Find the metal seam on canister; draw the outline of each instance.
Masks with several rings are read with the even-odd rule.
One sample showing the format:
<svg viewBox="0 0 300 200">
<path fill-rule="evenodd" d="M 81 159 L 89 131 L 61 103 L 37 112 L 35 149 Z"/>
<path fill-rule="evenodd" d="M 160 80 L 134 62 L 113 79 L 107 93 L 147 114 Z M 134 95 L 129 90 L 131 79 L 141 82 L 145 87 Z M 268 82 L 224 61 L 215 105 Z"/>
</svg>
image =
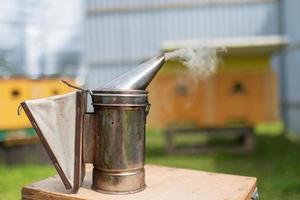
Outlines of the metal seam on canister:
<svg viewBox="0 0 300 200">
<path fill-rule="evenodd" d="M 143 173 L 144 170 L 135 170 L 137 171 L 132 171 L 116 172 L 110 172 L 98 171 L 98 173 L 103 175 L 106 176 L 104 175 L 113 176 L 131 176 L 136 175 L 142 173 Z"/>
<path fill-rule="evenodd" d="M 97 169 L 99 171 L 106 172 L 110 173 L 108 172 L 118 172 L 133 171 L 139 171 L 144 170 L 144 167 L 126 168 L 128 169 L 114 169 L 116 170 L 112 169 L 106 169 L 96 166 L 94 166 L 94 169 Z"/>
<path fill-rule="evenodd" d="M 98 96 L 103 97 L 101 96 L 108 97 L 145 97 L 148 95 L 146 94 L 118 94 L 102 93 L 95 93 L 97 94 L 93 94 L 93 96 Z"/>
<path fill-rule="evenodd" d="M 149 105 L 147 104 L 108 104 L 96 103 L 92 103 L 93 106 L 98 106 L 113 107 L 145 107 Z"/>
</svg>

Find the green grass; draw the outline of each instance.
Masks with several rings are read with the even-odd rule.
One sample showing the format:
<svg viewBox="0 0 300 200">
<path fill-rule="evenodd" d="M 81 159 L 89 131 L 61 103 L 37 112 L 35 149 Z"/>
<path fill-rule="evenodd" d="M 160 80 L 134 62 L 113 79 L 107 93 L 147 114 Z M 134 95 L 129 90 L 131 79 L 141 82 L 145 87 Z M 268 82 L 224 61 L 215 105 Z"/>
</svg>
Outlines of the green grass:
<svg viewBox="0 0 300 200">
<path fill-rule="evenodd" d="M 257 134 L 256 137 L 257 147 L 255 152 L 249 155 L 242 155 L 231 153 L 218 153 L 206 155 L 201 154 L 185 155 L 169 155 L 164 152 L 164 142 L 163 138 L 159 132 L 152 132 L 148 134 L 147 143 L 147 162 L 156 164 L 200 170 L 249 176 L 254 176 L 258 178 L 258 184 L 260 199 L 274 200 L 278 199 L 292 200 L 296 200 L 300 199 L 300 145 L 289 141 L 282 134 Z"/>
<path fill-rule="evenodd" d="M 55 174 L 55 170 L 52 166 L 48 165 L 41 165 L 29 164 L 21 165 L 9 166 L 2 164 L 0 164 L 0 200 L 13 200 L 20 199 L 21 190 L 22 186 L 23 186 L 36 181 L 41 180 L 49 176 L 51 176 Z"/>
<path fill-rule="evenodd" d="M 164 138 L 160 132 L 151 131 L 147 133 L 147 139 L 146 162 L 148 163 L 201 170 L 257 177 L 260 196 L 260 199 L 274 200 L 279 199 L 289 200 L 300 199 L 300 147 L 297 143 L 289 141 L 282 134 L 257 134 L 257 149 L 253 154 L 247 155 L 241 155 L 230 153 L 219 153 L 204 155 L 200 154 L 186 155 L 169 155 L 164 152 Z M 0 199 L 7 200 L 20 199 L 20 195 L 21 187 L 32 182 L 43 179 L 54 174 L 56 170 L 51 166 L 29 164 L 17 166 L 6 166 L 0 163 Z"/>
</svg>

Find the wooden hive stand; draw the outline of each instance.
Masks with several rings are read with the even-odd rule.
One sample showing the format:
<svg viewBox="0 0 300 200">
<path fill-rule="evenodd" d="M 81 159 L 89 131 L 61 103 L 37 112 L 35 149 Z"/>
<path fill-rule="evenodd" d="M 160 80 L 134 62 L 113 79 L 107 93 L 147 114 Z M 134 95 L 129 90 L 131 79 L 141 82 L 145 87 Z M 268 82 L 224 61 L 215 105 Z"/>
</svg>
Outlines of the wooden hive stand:
<svg viewBox="0 0 300 200">
<path fill-rule="evenodd" d="M 146 180 L 147 188 L 143 191 L 138 193 L 127 195 L 111 195 L 99 193 L 91 190 L 91 171 L 92 169 L 90 165 L 87 169 L 87 173 L 83 185 L 79 190 L 77 194 L 72 194 L 66 190 L 58 176 L 50 177 L 46 179 L 27 186 L 23 187 L 22 192 L 22 199 L 25 200 L 79 200 L 91 199 L 96 200 L 144 200 L 148 199 L 155 200 L 179 199 L 190 200 L 254 200 L 258 199 L 256 184 L 256 178 L 252 177 L 248 177 L 222 174 L 191 170 L 166 167 L 151 165 L 146 165 Z"/>
</svg>

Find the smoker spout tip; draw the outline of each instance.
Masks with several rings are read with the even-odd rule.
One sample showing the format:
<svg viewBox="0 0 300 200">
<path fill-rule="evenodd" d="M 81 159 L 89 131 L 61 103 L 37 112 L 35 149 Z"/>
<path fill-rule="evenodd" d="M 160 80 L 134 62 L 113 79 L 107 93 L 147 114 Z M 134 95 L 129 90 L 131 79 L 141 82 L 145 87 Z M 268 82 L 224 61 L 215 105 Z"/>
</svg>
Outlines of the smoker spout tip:
<svg viewBox="0 0 300 200">
<path fill-rule="evenodd" d="M 158 58 L 156 59 L 161 59 L 164 63 L 166 60 L 166 58 L 164 53 L 162 53 L 156 57 Z"/>
<path fill-rule="evenodd" d="M 165 57 L 162 53 L 162 55 L 156 56 L 132 69 L 125 73 L 119 76 L 104 86 L 103 88 L 111 90 L 145 90 L 161 67 L 165 62 Z"/>
</svg>

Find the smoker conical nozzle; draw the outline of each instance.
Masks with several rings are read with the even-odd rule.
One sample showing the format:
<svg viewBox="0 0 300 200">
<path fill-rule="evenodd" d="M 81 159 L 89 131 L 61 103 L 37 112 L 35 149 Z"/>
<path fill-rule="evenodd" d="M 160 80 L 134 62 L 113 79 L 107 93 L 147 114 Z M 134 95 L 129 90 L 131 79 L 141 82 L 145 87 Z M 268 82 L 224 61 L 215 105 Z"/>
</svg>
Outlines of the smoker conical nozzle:
<svg viewBox="0 0 300 200">
<path fill-rule="evenodd" d="M 127 72 L 119 76 L 105 85 L 102 89 L 117 90 L 145 90 L 156 74 L 164 63 L 165 62 L 165 58 L 162 54 L 162 56 L 158 56 L 151 59 L 134 68 Z"/>
</svg>

